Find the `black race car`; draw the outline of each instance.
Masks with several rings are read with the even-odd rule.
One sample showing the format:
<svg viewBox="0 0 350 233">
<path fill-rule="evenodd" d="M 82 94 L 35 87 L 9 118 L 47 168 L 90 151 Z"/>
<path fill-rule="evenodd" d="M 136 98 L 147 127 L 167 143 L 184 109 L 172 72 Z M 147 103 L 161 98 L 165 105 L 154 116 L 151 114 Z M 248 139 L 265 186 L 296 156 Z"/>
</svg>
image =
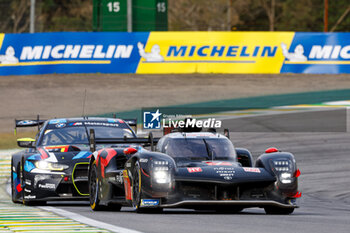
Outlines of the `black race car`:
<svg viewBox="0 0 350 233">
<path fill-rule="evenodd" d="M 89 161 L 91 154 L 89 147 L 89 130 L 94 129 L 96 137 L 109 138 L 121 137 L 132 138 L 137 137 L 130 126 L 136 126 L 136 120 L 129 120 L 125 121 L 120 119 L 82 117 L 84 118 L 53 119 L 45 121 L 41 120 L 16 120 L 16 128 L 21 127 L 38 127 L 39 129 L 35 139 L 27 138 L 18 139 L 17 143 L 21 147 L 26 147 L 26 150 L 13 154 L 11 161 L 11 176 L 12 198 L 13 202 L 21 202 L 25 204 L 43 204 L 45 201 L 66 199 L 71 200 L 88 198 L 88 176 L 87 176 Z"/>
<path fill-rule="evenodd" d="M 294 157 L 291 153 L 279 151 L 275 148 L 269 148 L 253 163 L 252 155 L 248 150 L 236 148 L 226 136 L 213 132 L 178 132 L 168 134 L 159 139 L 155 139 L 151 136 L 147 139 L 138 138 L 130 139 L 99 140 L 93 138 L 94 133 L 90 132 L 91 147 L 94 152 L 90 159 L 89 176 L 90 205 L 93 210 L 98 210 L 110 207 L 118 210 L 124 205 L 133 206 L 137 212 L 162 210 L 162 208 L 174 208 L 209 209 L 226 212 L 238 212 L 245 208 L 254 207 L 261 207 L 269 214 L 290 214 L 297 208 L 296 199 L 302 195 L 298 190 L 298 178 L 299 174 Z M 110 147 L 94 151 L 99 143 L 111 143 Z M 148 143 L 152 146 L 157 143 L 155 150 L 148 150 L 140 146 Z"/>
</svg>

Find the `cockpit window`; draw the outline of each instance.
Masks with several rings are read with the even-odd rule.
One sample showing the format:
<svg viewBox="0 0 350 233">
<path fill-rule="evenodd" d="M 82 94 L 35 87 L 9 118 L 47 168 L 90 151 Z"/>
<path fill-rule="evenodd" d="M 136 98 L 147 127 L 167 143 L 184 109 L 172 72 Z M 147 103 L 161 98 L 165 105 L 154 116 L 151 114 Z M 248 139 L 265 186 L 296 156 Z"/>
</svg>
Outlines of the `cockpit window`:
<svg viewBox="0 0 350 233">
<path fill-rule="evenodd" d="M 124 128 L 106 127 L 87 127 L 89 133 L 92 128 L 95 130 L 95 137 L 98 138 L 121 138 L 125 137 L 130 138 L 134 137 L 134 135 L 130 129 Z"/>
<path fill-rule="evenodd" d="M 65 128 L 53 129 L 49 129 L 44 132 L 43 139 L 41 144 L 44 146 L 51 145 L 57 145 L 78 144 L 89 144 L 88 139 L 85 127 L 67 127 Z"/>
<path fill-rule="evenodd" d="M 89 143 L 88 137 L 88 133 L 92 127 L 95 131 L 95 138 L 113 138 L 134 137 L 133 133 L 130 129 L 126 128 L 98 126 L 91 127 L 87 127 L 87 131 L 84 126 L 73 126 L 75 127 L 70 127 L 51 129 L 47 129 L 44 133 L 43 138 L 41 144 L 42 146 L 55 145 L 60 145 L 81 144 L 88 145 Z"/>
<path fill-rule="evenodd" d="M 236 157 L 236 153 L 234 148 L 232 144 L 228 139 L 224 138 L 214 138 L 216 139 L 211 138 L 191 139 L 182 138 L 180 139 L 171 139 L 165 148 L 165 152 L 169 155 L 174 158 L 186 158 L 192 160 L 234 160 Z"/>
</svg>

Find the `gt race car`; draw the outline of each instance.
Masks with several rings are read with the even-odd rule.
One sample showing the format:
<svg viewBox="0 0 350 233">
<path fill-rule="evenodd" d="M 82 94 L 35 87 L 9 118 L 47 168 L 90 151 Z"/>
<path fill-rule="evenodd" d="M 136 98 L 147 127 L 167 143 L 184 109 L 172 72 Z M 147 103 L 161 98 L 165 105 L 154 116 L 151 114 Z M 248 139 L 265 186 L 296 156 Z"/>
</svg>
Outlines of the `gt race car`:
<svg viewBox="0 0 350 233">
<path fill-rule="evenodd" d="M 245 208 L 254 207 L 264 208 L 267 214 L 291 214 L 297 206 L 296 199 L 302 195 L 298 190 L 298 179 L 300 172 L 297 168 L 295 158 L 291 153 L 279 151 L 275 148 L 270 148 L 260 155 L 254 163 L 251 153 L 246 149 L 234 147 L 232 143 L 226 136 L 213 132 L 178 132 L 167 134 L 159 139 L 153 138 L 151 134 L 148 139 L 120 139 L 100 140 L 92 138 L 95 133 L 91 132 L 91 147 L 94 152 L 90 159 L 89 170 L 89 181 L 90 205 L 93 210 L 100 210 L 110 206 L 119 211 L 122 206 L 132 206 L 137 212 L 158 211 L 164 208 L 175 208 L 208 209 L 223 212 L 238 212 Z M 100 143 L 111 143 L 110 148 L 105 148 L 95 151 L 95 147 Z M 148 150 L 140 146 L 142 143 L 157 144 L 155 148 Z M 125 148 L 117 145 L 121 143 L 126 144 L 140 143 L 139 144 Z"/>
<path fill-rule="evenodd" d="M 91 153 L 89 149 L 89 130 L 94 129 L 96 137 L 109 138 L 121 137 L 132 138 L 137 136 L 130 126 L 136 126 L 136 120 L 126 120 L 107 118 L 92 118 L 84 117 L 82 118 L 54 119 L 45 121 L 43 120 L 15 120 L 16 128 L 21 127 L 38 127 L 38 132 L 35 139 L 27 138 L 21 138 L 17 140 L 18 146 L 27 148 L 26 150 L 13 154 L 11 161 L 11 179 L 12 201 L 25 204 L 45 204 L 46 201 L 57 200 L 64 200 L 87 199 L 89 194 L 88 189 L 88 177 L 87 172 Z"/>
</svg>

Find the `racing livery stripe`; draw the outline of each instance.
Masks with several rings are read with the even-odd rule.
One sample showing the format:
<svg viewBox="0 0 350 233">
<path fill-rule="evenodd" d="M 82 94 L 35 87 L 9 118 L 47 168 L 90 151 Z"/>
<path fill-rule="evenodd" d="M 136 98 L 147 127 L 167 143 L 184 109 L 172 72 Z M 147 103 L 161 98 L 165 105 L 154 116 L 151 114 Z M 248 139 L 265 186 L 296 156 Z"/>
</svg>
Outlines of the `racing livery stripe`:
<svg viewBox="0 0 350 233">
<path fill-rule="evenodd" d="M 89 158 L 91 157 L 92 153 L 88 151 L 82 151 L 80 152 L 75 156 L 71 159 L 75 160 L 74 159 Z"/>
<path fill-rule="evenodd" d="M 98 165 L 98 161 L 101 160 L 100 162 L 101 168 L 101 175 L 104 179 L 105 175 L 105 171 L 104 170 L 106 166 L 108 166 L 109 163 L 112 158 L 117 155 L 117 153 L 114 149 L 111 148 L 105 149 L 100 150 L 96 160 L 97 167 Z M 105 155 L 106 154 L 108 155 Z"/>
<path fill-rule="evenodd" d="M 11 160 L 11 154 L 20 151 L 17 149 L 15 150 L 6 150 L 0 151 L 0 167 L 3 171 L 1 169 L 0 178 L 0 230 L 2 232 L 103 232 L 110 232 L 97 226 L 92 227 L 86 223 L 88 222 L 82 223 L 78 221 L 70 219 L 65 216 L 60 216 L 51 212 L 44 211 L 34 207 L 25 206 L 12 203 L 9 194 L 11 189 L 9 183 L 7 186 L 7 194 L 4 187 L 9 178 L 11 170 L 10 168 Z M 16 191 L 23 191 L 19 182 L 16 186 Z M 18 178 L 14 172 L 14 179 Z"/>
<path fill-rule="evenodd" d="M 39 151 L 41 155 L 41 159 L 45 159 L 49 157 L 49 156 L 45 150 L 41 148 L 38 148 L 38 152 Z"/>
</svg>

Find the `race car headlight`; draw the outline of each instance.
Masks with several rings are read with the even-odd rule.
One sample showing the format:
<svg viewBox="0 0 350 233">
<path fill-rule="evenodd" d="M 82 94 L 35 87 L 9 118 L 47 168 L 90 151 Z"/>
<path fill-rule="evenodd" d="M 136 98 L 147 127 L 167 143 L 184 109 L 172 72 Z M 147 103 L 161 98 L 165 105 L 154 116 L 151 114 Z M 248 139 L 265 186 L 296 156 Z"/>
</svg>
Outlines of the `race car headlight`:
<svg viewBox="0 0 350 233">
<path fill-rule="evenodd" d="M 273 161 L 273 165 L 274 169 L 278 172 L 290 172 L 292 170 L 293 166 L 293 165 L 291 161 L 287 159 L 282 159 L 284 160 L 275 160 Z"/>
<path fill-rule="evenodd" d="M 169 183 L 170 183 L 170 181 L 169 162 L 167 161 L 154 160 L 153 163 L 153 177 L 156 183 L 162 184 Z"/>
<path fill-rule="evenodd" d="M 167 183 L 171 182 L 170 181 L 169 173 L 167 171 L 163 170 L 158 170 L 153 173 L 155 181 L 158 183 L 162 184 Z"/>
<path fill-rule="evenodd" d="M 70 166 L 56 163 L 54 163 L 43 161 L 38 161 L 34 163 L 35 165 L 38 169 L 47 170 L 57 171 L 61 171 L 68 168 Z"/>
<path fill-rule="evenodd" d="M 290 173 L 284 172 L 280 174 L 280 179 L 281 183 L 285 184 L 289 184 L 292 183 L 292 174 Z"/>
</svg>

